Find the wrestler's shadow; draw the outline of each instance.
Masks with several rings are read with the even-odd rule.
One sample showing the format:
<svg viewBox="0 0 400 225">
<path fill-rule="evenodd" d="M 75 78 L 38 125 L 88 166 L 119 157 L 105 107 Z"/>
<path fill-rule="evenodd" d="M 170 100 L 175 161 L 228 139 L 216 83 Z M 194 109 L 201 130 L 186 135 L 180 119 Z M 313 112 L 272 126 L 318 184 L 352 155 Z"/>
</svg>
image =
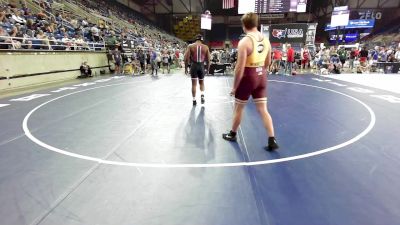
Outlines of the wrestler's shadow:
<svg viewBox="0 0 400 225">
<path fill-rule="evenodd" d="M 184 135 L 185 142 L 183 146 L 183 151 L 190 151 L 195 152 L 197 157 L 196 162 L 201 163 L 205 163 L 214 159 L 215 157 L 215 151 L 216 145 L 214 131 L 212 123 L 207 121 L 205 114 L 205 107 L 200 107 L 200 112 L 196 116 L 196 107 L 193 107 L 190 112 L 190 116 L 186 122 L 184 129 Z"/>
</svg>

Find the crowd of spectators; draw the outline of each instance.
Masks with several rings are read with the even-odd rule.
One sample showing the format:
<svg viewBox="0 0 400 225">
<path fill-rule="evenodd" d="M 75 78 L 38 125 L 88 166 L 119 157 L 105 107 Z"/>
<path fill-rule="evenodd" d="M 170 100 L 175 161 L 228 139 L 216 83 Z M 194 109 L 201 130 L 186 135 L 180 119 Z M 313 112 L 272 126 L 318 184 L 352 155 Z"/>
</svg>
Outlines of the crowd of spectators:
<svg viewBox="0 0 400 225">
<path fill-rule="evenodd" d="M 32 13 L 32 10 L 21 1 L 20 8 L 13 4 L 0 4 L 0 49 L 33 49 L 56 50 L 77 50 L 96 49 L 96 47 L 105 45 L 111 49 L 121 46 L 124 41 L 131 39 L 136 47 L 141 46 L 145 48 L 153 47 L 158 48 L 168 46 L 185 45 L 182 41 L 157 28 L 137 13 L 130 9 L 112 1 L 96 1 L 84 0 L 74 1 L 70 0 L 69 3 L 76 4 L 80 7 L 86 7 L 85 11 L 91 11 L 100 15 L 99 19 L 95 22 L 90 22 L 88 18 L 74 14 L 64 13 L 54 10 L 52 6 L 56 1 L 50 0 L 38 0 L 37 3 L 41 10 L 39 13 Z M 128 26 L 121 26 L 120 23 L 115 23 L 115 20 L 121 20 Z"/>
<path fill-rule="evenodd" d="M 272 56 L 273 60 L 271 67 L 271 72 L 289 75 L 294 75 L 301 71 L 307 70 L 316 72 L 320 74 L 360 73 L 382 72 L 389 73 L 398 73 L 400 62 L 400 43 L 395 43 L 394 45 L 386 46 L 369 46 L 366 44 L 351 47 L 345 46 L 336 46 L 326 47 L 322 45 L 314 49 L 311 49 L 307 46 L 297 50 L 289 44 L 282 45 L 282 48 L 274 48 Z"/>
<path fill-rule="evenodd" d="M 44 1 L 42 0 L 37 3 L 41 7 L 42 11 L 38 13 L 32 13 L 31 9 L 22 3 L 20 8 L 13 4 L 0 5 L 0 49 L 33 49 L 56 50 L 68 50 L 89 49 L 87 41 L 94 41 L 90 28 L 97 25 L 90 24 L 83 18 L 79 18 L 66 15 L 60 15 L 59 13 L 51 14 L 51 5 L 52 1 Z"/>
<path fill-rule="evenodd" d="M 315 58 L 314 63 L 317 68 L 323 74 L 338 74 L 343 72 L 352 73 L 368 73 L 375 72 L 398 73 L 398 66 L 400 62 L 400 45 L 398 44 L 391 46 L 368 46 L 365 44 L 360 47 L 347 48 L 343 47 L 335 48 L 337 47 L 325 48 L 318 51 Z"/>
</svg>

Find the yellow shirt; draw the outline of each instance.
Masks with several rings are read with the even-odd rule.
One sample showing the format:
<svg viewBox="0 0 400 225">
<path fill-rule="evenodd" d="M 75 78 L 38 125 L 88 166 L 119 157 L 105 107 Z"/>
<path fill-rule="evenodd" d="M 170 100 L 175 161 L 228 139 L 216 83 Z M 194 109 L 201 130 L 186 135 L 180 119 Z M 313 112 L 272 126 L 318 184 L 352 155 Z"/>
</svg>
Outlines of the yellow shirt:
<svg viewBox="0 0 400 225">
<path fill-rule="evenodd" d="M 256 67 L 261 67 L 265 66 L 265 61 L 269 51 L 270 51 L 270 44 L 268 39 L 264 38 L 260 41 L 257 40 L 257 38 L 250 34 L 245 35 L 250 38 L 251 38 L 253 45 L 253 50 L 252 52 L 247 58 L 245 67 L 255 68 Z"/>
</svg>

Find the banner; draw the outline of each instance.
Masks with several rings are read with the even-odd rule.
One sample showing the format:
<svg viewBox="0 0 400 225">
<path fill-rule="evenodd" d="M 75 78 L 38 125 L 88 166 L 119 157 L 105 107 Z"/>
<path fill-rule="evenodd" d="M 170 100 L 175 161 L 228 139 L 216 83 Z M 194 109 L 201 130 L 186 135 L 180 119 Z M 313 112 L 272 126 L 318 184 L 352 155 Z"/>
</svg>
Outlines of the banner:
<svg viewBox="0 0 400 225">
<path fill-rule="evenodd" d="M 329 42 L 332 44 L 339 42 L 340 43 L 351 43 L 355 42 L 359 39 L 360 35 L 357 33 L 349 33 L 347 34 L 341 34 L 338 36 L 335 34 L 331 34 L 329 37 Z"/>
<path fill-rule="evenodd" d="M 306 36 L 306 45 L 314 45 L 315 43 L 315 39 L 317 27 L 318 24 L 316 23 L 311 23 L 306 25 L 308 25 L 308 28 Z"/>
<path fill-rule="evenodd" d="M 275 25 L 266 26 L 262 26 L 262 32 L 265 36 L 269 37 L 270 42 L 273 43 L 305 43 L 307 38 L 307 34 L 309 25 L 307 24 L 273 24 Z M 315 30 L 314 32 L 310 32 L 310 36 L 313 34 L 315 38 Z"/>
<path fill-rule="evenodd" d="M 355 29 L 370 28 L 374 28 L 375 24 L 375 19 L 365 20 L 360 19 L 358 20 L 349 20 L 348 24 L 343 28 L 346 29 Z M 326 31 L 336 30 L 336 27 L 333 27 L 329 24 L 327 24 L 325 30 Z"/>
<path fill-rule="evenodd" d="M 348 24 L 345 28 L 348 29 L 365 28 L 374 28 L 375 24 L 375 19 L 365 20 L 361 20 L 361 19 L 359 20 L 350 20 Z"/>
</svg>

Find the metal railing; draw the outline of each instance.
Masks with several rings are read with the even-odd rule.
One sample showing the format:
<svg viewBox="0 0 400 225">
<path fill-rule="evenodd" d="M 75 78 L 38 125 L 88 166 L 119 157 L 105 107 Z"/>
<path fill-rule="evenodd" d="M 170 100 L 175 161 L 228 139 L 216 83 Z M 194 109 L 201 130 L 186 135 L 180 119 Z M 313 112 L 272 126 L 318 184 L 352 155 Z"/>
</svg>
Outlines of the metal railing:
<svg viewBox="0 0 400 225">
<path fill-rule="evenodd" d="M 4 40 L 0 42 L 0 49 L 5 50 L 36 50 L 63 51 L 67 50 L 72 51 L 102 51 L 106 50 L 106 45 L 104 41 L 98 42 L 89 42 L 73 40 L 74 39 L 65 41 L 61 40 L 53 39 L 25 38 L 5 36 L 0 36 L 0 40 Z M 2 47 L 7 46 L 7 49 Z"/>
</svg>

